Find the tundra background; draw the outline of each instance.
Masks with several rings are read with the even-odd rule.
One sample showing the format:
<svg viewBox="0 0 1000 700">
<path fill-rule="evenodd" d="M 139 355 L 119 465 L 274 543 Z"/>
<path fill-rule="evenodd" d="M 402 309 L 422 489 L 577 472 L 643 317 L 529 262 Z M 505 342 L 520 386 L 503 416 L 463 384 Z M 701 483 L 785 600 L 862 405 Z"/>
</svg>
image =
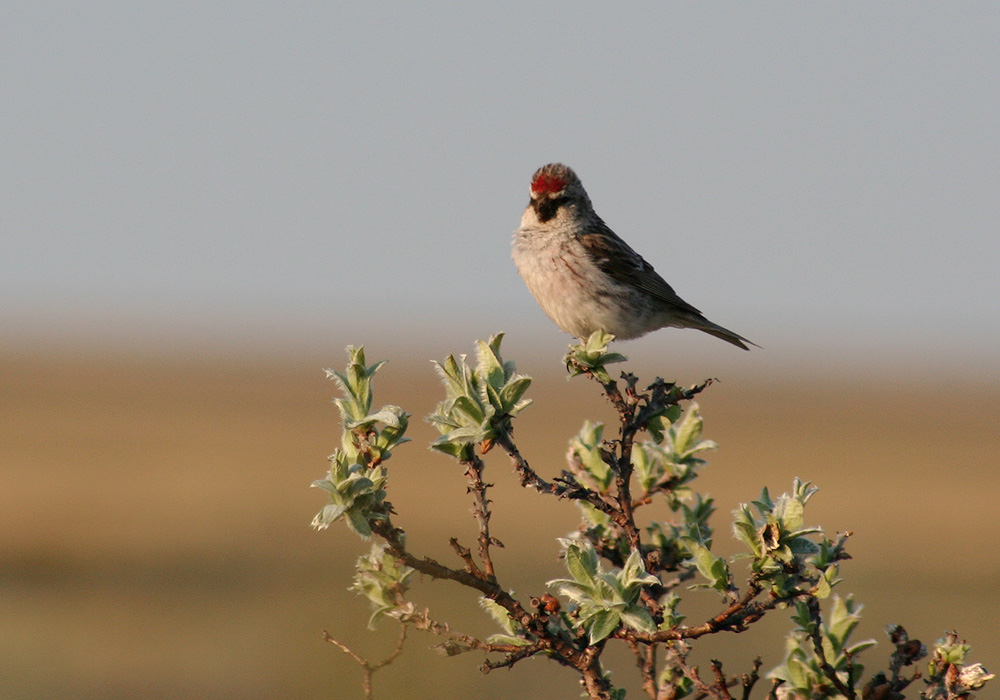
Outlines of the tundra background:
<svg viewBox="0 0 1000 700">
<path fill-rule="evenodd" d="M 0 507 L 5 523 L 0 532 L 0 671 L 5 697 L 360 698 L 360 672 L 343 654 L 321 640 L 322 628 L 374 657 L 389 651 L 396 637 L 392 624 L 368 633 L 369 603 L 348 591 L 355 558 L 368 548 L 340 524 L 318 534 L 307 525 L 326 499 L 308 483 L 322 476 L 341 429 L 321 367 L 343 365 L 345 354 L 170 355 L 92 347 L 3 354 L 4 399 L 0 407 Z M 822 487 L 807 511 L 810 524 L 853 532 L 840 589 L 866 605 L 859 637 L 884 641 L 883 625 L 896 621 L 928 643 L 953 626 L 974 645 L 973 658 L 992 670 L 1000 653 L 994 610 L 1000 575 L 997 517 L 1000 385 L 973 377 L 891 377 L 833 372 L 745 378 L 724 369 L 701 398 L 707 436 L 721 444 L 695 485 L 716 497 L 716 550 L 732 554 L 729 512 L 765 485 L 779 494 L 799 475 Z M 411 442 L 395 451 L 389 493 L 415 549 L 445 560 L 453 555 L 447 538 L 473 541 L 475 530 L 463 477 L 452 461 L 425 448 L 435 433 L 422 419 L 442 396 L 430 363 L 404 359 L 414 348 L 368 345 L 369 359 L 390 358 L 376 380 L 376 403 L 396 403 L 412 412 Z M 542 593 L 544 581 L 564 575 L 555 539 L 577 526 L 577 508 L 520 489 L 505 457 L 490 454 L 487 477 L 494 482 L 494 533 L 509 546 L 495 554 L 499 575 L 522 596 Z M 449 659 L 427 649 L 439 640 L 414 632 L 402 658 L 375 678 L 379 697 L 572 698 L 574 678 L 531 664 L 481 678 L 476 653 Z M 536 400 L 515 423 L 520 445 L 537 469 L 550 476 L 562 467 L 567 441 L 586 417 L 610 421 L 612 411 L 582 377 L 567 383 L 553 352 L 543 357 L 509 335 L 504 353 L 535 378 L 528 395 Z M 736 673 L 760 653 L 767 669 L 780 663 L 789 613 L 778 611 L 746 634 L 713 637 L 698 650 L 702 663 L 717 655 Z M 423 581 L 411 596 L 457 626 L 479 635 L 493 632 L 473 597 L 446 582 Z M 695 620 L 713 610 L 715 595 L 688 591 L 684 611 Z M 886 644 L 865 654 L 865 665 L 875 669 L 889 653 Z M 702 377 L 678 363 L 677 380 L 691 384 Z M 655 366 L 638 360 L 629 366 L 651 381 Z M 631 660 L 618 658 L 623 678 Z"/>
</svg>

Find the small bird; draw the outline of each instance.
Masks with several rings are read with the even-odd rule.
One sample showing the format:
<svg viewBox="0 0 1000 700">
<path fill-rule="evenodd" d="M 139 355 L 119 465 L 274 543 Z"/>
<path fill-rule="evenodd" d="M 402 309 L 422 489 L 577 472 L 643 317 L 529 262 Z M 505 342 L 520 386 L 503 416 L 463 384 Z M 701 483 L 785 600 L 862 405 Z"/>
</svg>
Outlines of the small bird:
<svg viewBox="0 0 1000 700">
<path fill-rule="evenodd" d="M 663 327 L 696 328 L 748 351 L 753 342 L 706 319 L 700 311 L 680 298 L 651 265 L 614 233 L 597 214 L 581 182 L 572 169 L 560 163 L 553 163 L 536 170 L 531 182 L 530 201 L 523 214 L 520 227 L 513 234 L 512 257 L 522 278 L 541 307 L 560 329 L 584 340 L 594 331 L 603 330 L 623 340 L 632 339 Z"/>
</svg>

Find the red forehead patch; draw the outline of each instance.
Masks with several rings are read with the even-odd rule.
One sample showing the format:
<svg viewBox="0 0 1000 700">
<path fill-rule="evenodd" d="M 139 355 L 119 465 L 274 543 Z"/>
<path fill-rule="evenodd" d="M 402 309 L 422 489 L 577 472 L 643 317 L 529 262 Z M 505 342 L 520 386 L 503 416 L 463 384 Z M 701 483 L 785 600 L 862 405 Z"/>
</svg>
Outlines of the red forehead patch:
<svg viewBox="0 0 1000 700">
<path fill-rule="evenodd" d="M 556 193 L 563 189 L 566 185 L 567 181 L 560 177 L 546 173 L 540 173 L 532 182 L 531 187 L 532 193 Z"/>
</svg>

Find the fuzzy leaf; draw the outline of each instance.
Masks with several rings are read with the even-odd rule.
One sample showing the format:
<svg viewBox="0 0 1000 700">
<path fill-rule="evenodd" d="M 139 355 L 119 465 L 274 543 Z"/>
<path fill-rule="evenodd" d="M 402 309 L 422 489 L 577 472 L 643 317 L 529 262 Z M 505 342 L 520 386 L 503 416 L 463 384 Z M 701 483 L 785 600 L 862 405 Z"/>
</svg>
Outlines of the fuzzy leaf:
<svg viewBox="0 0 1000 700">
<path fill-rule="evenodd" d="M 521 625 L 512 620 L 506 609 L 490 598 L 482 597 L 479 600 L 480 605 L 501 627 L 509 635 L 515 635 L 519 630 Z"/>
<path fill-rule="evenodd" d="M 702 430 L 703 421 L 698 410 L 697 404 L 692 404 L 691 408 L 686 414 L 680 425 L 676 427 L 676 433 L 673 441 L 675 451 L 682 454 L 688 451 L 691 447 L 697 443 L 700 437 Z"/>
<path fill-rule="evenodd" d="M 570 543 L 566 550 L 566 562 L 569 570 L 574 579 L 582 584 L 592 587 L 596 584 L 595 578 L 597 574 L 597 557 L 592 547 L 582 548 L 574 543 Z"/>
<path fill-rule="evenodd" d="M 596 613 L 589 618 L 587 626 L 589 631 L 589 642 L 592 646 L 604 639 L 615 631 L 619 625 L 621 620 L 620 614 L 613 610 L 605 609 Z"/>
<path fill-rule="evenodd" d="M 622 612 L 620 616 L 622 624 L 631 629 L 642 632 L 652 633 L 656 631 L 656 626 L 653 619 L 645 608 L 637 605 L 632 605 Z"/>
</svg>

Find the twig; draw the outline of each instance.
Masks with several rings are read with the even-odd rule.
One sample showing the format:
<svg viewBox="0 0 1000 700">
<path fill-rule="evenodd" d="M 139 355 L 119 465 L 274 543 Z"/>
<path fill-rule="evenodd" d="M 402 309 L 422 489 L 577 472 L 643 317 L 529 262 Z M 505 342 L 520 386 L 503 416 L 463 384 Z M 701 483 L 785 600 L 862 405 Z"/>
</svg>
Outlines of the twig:
<svg viewBox="0 0 1000 700">
<path fill-rule="evenodd" d="M 494 580 L 489 579 L 476 569 L 474 572 L 449 568 L 428 557 L 418 558 L 407 551 L 401 531 L 391 525 L 387 519 L 369 521 L 372 531 L 384 539 L 391 554 L 408 566 L 431 577 L 452 580 L 479 591 L 502 606 L 512 618 L 521 624 L 528 633 L 539 639 L 534 645 L 525 647 L 510 645 L 491 645 L 472 638 L 463 638 L 458 640 L 479 649 L 513 654 L 522 658 L 544 651 L 550 651 L 557 662 L 577 669 L 582 673 L 589 663 L 585 657 L 585 653 L 547 628 L 547 615 L 527 612 L 520 603 Z M 417 624 L 418 618 L 400 618 L 414 623 L 419 627 L 440 634 L 451 629 L 431 622 L 425 613 L 423 619 L 428 621 Z M 469 563 L 472 555 L 463 558 Z M 455 543 L 458 549 L 465 549 Z"/>
<path fill-rule="evenodd" d="M 513 645 L 494 645 L 456 631 L 449 624 L 437 622 L 429 617 L 429 613 L 426 609 L 422 612 L 408 612 L 399 616 L 400 621 L 405 624 L 411 624 L 418 629 L 430 632 L 453 642 L 467 649 L 476 649 L 488 651 L 508 652 L 520 648 Z"/>
<path fill-rule="evenodd" d="M 700 677 L 699 671 L 697 667 L 693 667 L 682 664 L 680 667 L 684 673 L 692 682 L 694 686 L 699 692 L 698 697 L 704 698 L 712 694 L 711 687 L 704 683 Z"/>
<path fill-rule="evenodd" d="M 653 700 L 657 700 L 656 667 L 656 645 L 648 645 L 644 647 L 640 647 L 638 643 L 633 640 L 629 640 L 628 643 L 636 659 L 636 664 L 640 671 L 643 681 L 643 688 L 647 695 Z"/>
<path fill-rule="evenodd" d="M 639 641 L 656 642 L 681 639 L 692 639 L 722 630 L 743 631 L 747 622 L 757 620 L 767 611 L 788 600 L 772 597 L 765 602 L 754 604 L 754 600 L 763 590 L 758 582 L 751 580 L 743 596 L 724 610 L 701 625 L 675 628 L 671 630 L 662 630 L 645 636 L 635 633 Z"/>
<path fill-rule="evenodd" d="M 474 453 L 472 459 L 466 462 L 466 475 L 470 482 L 469 491 L 473 496 L 474 505 L 472 510 L 473 514 L 479 525 L 479 555 L 484 567 L 485 573 L 490 579 L 496 579 L 490 552 L 490 546 L 495 541 L 491 538 L 489 525 L 491 516 L 489 507 L 490 501 L 487 496 L 487 490 L 491 485 L 483 482 L 484 462 Z"/>
<path fill-rule="evenodd" d="M 494 670 L 502 668 L 512 668 L 517 662 L 534 655 L 540 651 L 538 645 L 533 645 L 518 648 L 508 653 L 504 660 L 496 661 L 487 660 L 480 666 L 480 670 L 485 674 L 487 674 Z M 558 659 L 561 657 L 552 657 Z"/>
<path fill-rule="evenodd" d="M 805 601 L 813 623 L 809 634 L 816 654 L 824 674 L 831 682 L 837 690 L 849 700 L 855 700 L 856 694 L 853 684 L 847 685 L 838 677 L 836 671 L 826 658 L 822 637 L 822 618 L 818 599 L 810 597 Z M 849 683 L 851 678 L 850 669 L 848 669 L 848 677 Z"/>
<path fill-rule="evenodd" d="M 789 596 L 779 598 L 772 595 L 766 600 L 757 602 L 753 599 L 763 591 L 759 583 L 752 581 L 748 586 L 748 590 L 741 598 L 714 617 L 699 625 L 677 627 L 652 633 L 645 633 L 627 629 L 618 630 L 613 636 L 618 638 L 652 644 L 669 641 L 694 639 L 721 631 L 744 632 L 748 625 L 757 621 L 769 611 L 785 603 L 809 593 L 805 591 L 798 591 Z"/>
<path fill-rule="evenodd" d="M 758 656 L 753 663 L 753 668 L 750 674 L 742 674 L 741 681 L 743 691 L 741 696 L 741 700 L 749 700 L 753 688 L 759 679 L 759 670 L 762 664 L 762 659 Z"/>
<path fill-rule="evenodd" d="M 326 630 L 322 631 L 324 640 L 332 644 L 349 656 L 362 668 L 364 674 L 362 685 L 366 700 L 373 700 L 372 677 L 377 671 L 393 662 L 402 652 L 407 634 L 407 624 L 402 624 L 399 638 L 393 652 L 381 661 L 376 663 L 369 662 L 346 645 L 332 637 Z"/>
<path fill-rule="evenodd" d="M 619 412 L 621 424 L 618 446 L 619 453 L 615 462 L 615 480 L 618 511 L 613 517 L 616 523 L 622 527 L 628 542 L 630 549 L 639 550 L 641 544 L 640 533 L 635 523 L 630 486 L 633 469 L 632 452 L 636 428 L 632 422 L 634 410 L 634 403 L 630 403 Z"/>
<path fill-rule="evenodd" d="M 456 538 L 453 537 L 448 541 L 456 553 L 466 564 L 466 570 L 478 578 L 484 578 L 484 574 L 476 564 L 472 557 L 471 550 L 461 545 Z"/>
<path fill-rule="evenodd" d="M 391 554 L 406 565 L 424 574 L 435 578 L 452 580 L 480 591 L 488 597 L 492 598 L 509 610 L 513 609 L 523 614 L 520 604 L 495 583 L 482 576 L 466 570 L 453 569 L 444 565 L 429 557 L 419 558 L 411 554 L 406 548 L 402 531 L 392 526 L 391 522 L 386 519 L 373 519 L 369 521 L 372 531 L 384 539 Z"/>
<path fill-rule="evenodd" d="M 585 501 L 600 511 L 613 517 L 617 511 L 615 506 L 604 501 L 600 494 L 578 483 L 566 472 L 553 483 L 547 482 L 536 473 L 520 453 L 513 441 L 508 431 L 501 431 L 496 437 L 495 444 L 500 446 L 510 458 L 513 467 L 520 477 L 522 486 L 534 488 L 537 492 L 562 498 Z"/>
<path fill-rule="evenodd" d="M 908 678 L 901 676 L 900 672 L 904 666 L 913 665 L 926 655 L 926 650 L 919 639 L 910 640 L 906 629 L 899 625 L 893 625 L 890 631 L 890 640 L 896 648 L 890 658 L 891 679 L 886 679 L 884 674 L 878 674 L 869 681 L 869 685 L 888 684 L 891 689 L 899 694 L 910 684 L 921 677 L 919 669 L 915 668 L 912 677 Z"/>
<path fill-rule="evenodd" d="M 711 659 L 711 666 L 715 677 L 715 681 L 712 686 L 715 694 L 721 700 L 733 700 L 728 688 L 730 684 L 727 680 L 722 668 L 722 663 L 716 659 Z M 734 686 L 736 682 L 735 678 L 732 682 Z"/>
</svg>

